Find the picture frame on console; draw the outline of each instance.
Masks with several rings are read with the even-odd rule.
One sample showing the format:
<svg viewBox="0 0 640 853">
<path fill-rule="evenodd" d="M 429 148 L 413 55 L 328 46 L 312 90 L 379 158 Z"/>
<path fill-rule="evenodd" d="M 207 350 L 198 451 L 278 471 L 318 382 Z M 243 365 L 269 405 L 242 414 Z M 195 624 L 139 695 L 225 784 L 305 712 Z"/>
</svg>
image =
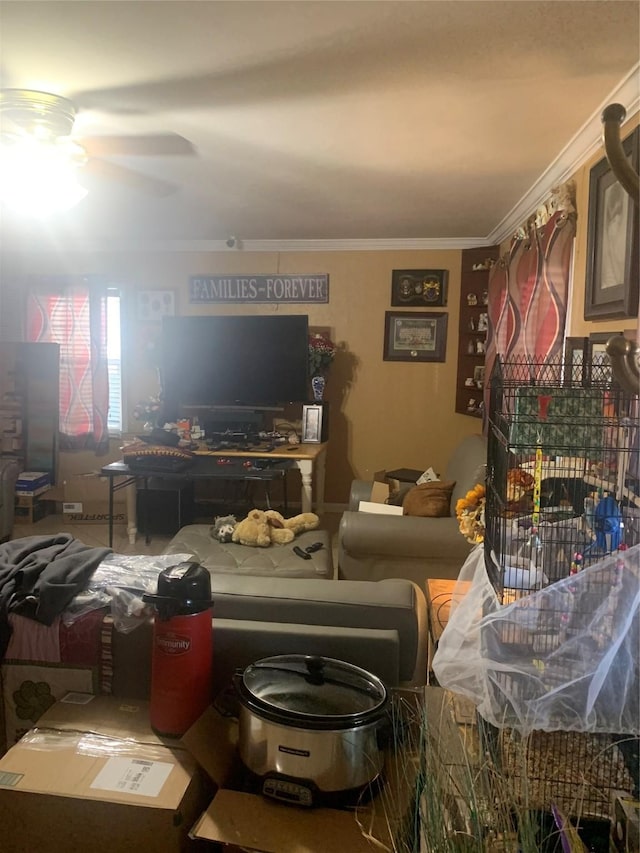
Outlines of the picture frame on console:
<svg viewBox="0 0 640 853">
<path fill-rule="evenodd" d="M 587 248 L 587 262 L 584 313 L 585 319 L 597 319 L 636 316 L 638 308 L 639 242 L 639 212 L 631 197 L 617 180 L 605 156 L 590 170 L 589 187 Z M 634 170 L 638 172 L 639 160 L 640 128 L 636 128 L 622 143 L 625 152 Z"/>
<path fill-rule="evenodd" d="M 444 362 L 446 357 L 446 349 L 448 314 L 427 312 L 385 312 L 385 325 L 383 359 L 387 361 L 418 362 Z"/>
<path fill-rule="evenodd" d="M 301 432 L 301 442 L 307 444 L 319 444 L 328 440 L 328 403 L 320 402 L 319 403 L 307 404 L 303 404 Z"/>
</svg>

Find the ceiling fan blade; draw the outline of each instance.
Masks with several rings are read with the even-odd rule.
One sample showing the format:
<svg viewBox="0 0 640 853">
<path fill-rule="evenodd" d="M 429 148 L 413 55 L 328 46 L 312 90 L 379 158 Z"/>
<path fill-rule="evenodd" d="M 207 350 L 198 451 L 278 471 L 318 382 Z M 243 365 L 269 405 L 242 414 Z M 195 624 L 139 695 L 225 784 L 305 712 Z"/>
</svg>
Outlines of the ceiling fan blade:
<svg viewBox="0 0 640 853">
<path fill-rule="evenodd" d="M 83 169 L 85 173 L 103 179 L 116 182 L 143 193 L 159 197 L 164 197 L 177 192 L 178 186 L 160 179 L 143 174 L 100 159 L 89 159 Z"/>
<path fill-rule="evenodd" d="M 73 137 L 75 141 L 83 147 L 89 156 L 193 156 L 196 152 L 192 142 L 177 134 L 153 134 L 151 135 L 101 135 L 82 137 Z"/>
</svg>

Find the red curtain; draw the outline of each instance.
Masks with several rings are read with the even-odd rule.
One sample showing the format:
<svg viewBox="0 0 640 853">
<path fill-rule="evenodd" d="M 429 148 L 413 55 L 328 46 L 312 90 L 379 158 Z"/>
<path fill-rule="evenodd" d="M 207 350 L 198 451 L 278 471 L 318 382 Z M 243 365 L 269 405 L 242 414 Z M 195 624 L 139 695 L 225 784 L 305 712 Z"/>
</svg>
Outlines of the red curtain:
<svg viewBox="0 0 640 853">
<path fill-rule="evenodd" d="M 75 277 L 54 278 L 48 277 L 32 280 L 27 299 L 27 340 L 33 342 L 52 342 L 60 345 L 60 446 L 64 449 L 95 449 L 98 453 L 108 450 L 108 429 L 107 424 L 108 400 L 107 339 L 107 283 L 99 277 Z"/>
<path fill-rule="evenodd" d="M 489 296 L 488 306 L 489 324 L 485 365 L 489 380 L 498 354 L 505 361 L 516 361 L 533 365 L 561 361 L 564 343 L 571 255 L 575 230 L 575 218 L 571 213 L 561 210 L 554 212 L 544 226 L 537 227 L 533 221 L 528 227 L 528 233 L 515 235 L 507 254 L 498 261 L 491 271 L 488 288 Z M 485 398 L 485 412 L 488 406 L 488 389 Z"/>
</svg>

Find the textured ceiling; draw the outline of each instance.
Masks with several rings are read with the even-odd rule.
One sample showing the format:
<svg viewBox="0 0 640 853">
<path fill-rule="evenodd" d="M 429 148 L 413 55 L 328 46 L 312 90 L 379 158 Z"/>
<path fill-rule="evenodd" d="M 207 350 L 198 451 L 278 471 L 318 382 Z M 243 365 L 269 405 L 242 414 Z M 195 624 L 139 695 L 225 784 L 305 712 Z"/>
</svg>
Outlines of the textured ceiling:
<svg viewBox="0 0 640 853">
<path fill-rule="evenodd" d="M 411 2 L 206 2 L 89 2 L 0 2 L 1 86 L 36 88 L 70 97 L 79 109 L 73 135 L 174 132 L 193 142 L 197 156 L 114 158 L 112 162 L 176 184 L 176 192 L 164 198 L 152 197 L 112 180 L 92 179 L 88 198 L 48 226 L 58 239 L 95 240 L 218 241 L 234 235 L 242 241 L 411 241 L 444 240 L 478 242 L 495 235 L 576 136 L 583 150 L 596 144 L 600 131 L 593 119 L 622 82 L 626 107 L 638 108 L 640 44 L 639 2 L 612 1 L 492 2 L 458 0 Z M 3 239 L 29 232 L 30 224 L 2 214 Z"/>
</svg>

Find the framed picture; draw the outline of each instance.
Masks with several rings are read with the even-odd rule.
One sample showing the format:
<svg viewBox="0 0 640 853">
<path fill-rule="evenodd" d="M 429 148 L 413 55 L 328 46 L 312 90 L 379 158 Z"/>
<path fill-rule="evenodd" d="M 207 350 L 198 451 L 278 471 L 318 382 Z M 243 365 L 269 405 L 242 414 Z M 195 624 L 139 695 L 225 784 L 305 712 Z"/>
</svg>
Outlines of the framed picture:
<svg viewBox="0 0 640 853">
<path fill-rule="evenodd" d="M 485 365 L 478 365 L 474 367 L 474 371 L 473 378 L 478 388 L 481 389 L 484 387 L 485 371 Z"/>
<path fill-rule="evenodd" d="M 157 324 L 161 325 L 163 316 L 173 316 L 175 311 L 175 295 L 173 291 L 167 290 L 146 290 L 138 292 L 137 303 L 137 310 L 138 320 L 146 323 Z"/>
<path fill-rule="evenodd" d="M 606 345 L 609 339 L 615 335 L 622 335 L 623 331 L 612 331 L 606 332 L 592 333 L 589 337 L 587 343 L 586 374 L 589 379 L 596 383 L 611 382 L 613 375 L 609 359 L 606 352 Z"/>
<path fill-rule="evenodd" d="M 305 404 L 303 407 L 301 438 L 303 443 L 320 443 L 326 441 L 328 437 L 328 404 L 319 403 L 317 404 Z"/>
<path fill-rule="evenodd" d="M 566 384 L 583 384 L 586 378 L 586 368 L 588 356 L 588 337 L 569 337 L 565 339 L 564 362 L 564 375 Z"/>
<path fill-rule="evenodd" d="M 629 195 L 615 177 L 605 156 L 590 170 L 589 185 L 587 263 L 584 314 L 585 319 L 636 316 L 638 308 L 639 238 L 639 223 L 638 208 Z M 636 128 L 622 143 L 634 170 L 638 172 L 640 128 Z"/>
<path fill-rule="evenodd" d="M 409 306 L 413 305 L 441 307 L 446 306 L 447 300 L 448 270 L 438 269 L 428 269 L 424 270 L 393 270 L 392 277 L 392 283 L 391 306 Z"/>
<path fill-rule="evenodd" d="M 409 312 L 385 312 L 384 361 L 444 362 L 446 355 L 446 344 L 448 313 Z"/>
</svg>

